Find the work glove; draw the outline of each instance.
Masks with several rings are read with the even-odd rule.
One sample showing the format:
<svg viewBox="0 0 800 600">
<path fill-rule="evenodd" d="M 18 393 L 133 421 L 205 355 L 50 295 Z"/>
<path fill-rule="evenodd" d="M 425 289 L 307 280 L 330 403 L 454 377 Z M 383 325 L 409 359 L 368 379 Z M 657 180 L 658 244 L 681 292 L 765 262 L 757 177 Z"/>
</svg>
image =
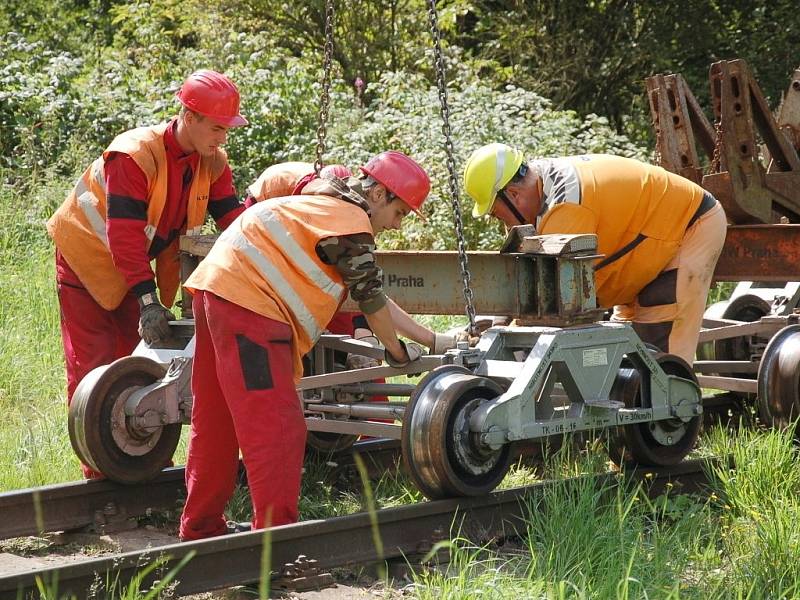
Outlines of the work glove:
<svg viewBox="0 0 800 600">
<path fill-rule="evenodd" d="M 351 370 L 368 368 L 380 366 L 381 365 L 381 361 L 375 358 L 369 357 L 354 353 L 348 353 L 345 364 L 346 370 Z M 372 347 L 377 347 L 380 345 L 378 339 L 374 336 L 366 336 L 361 338 L 355 338 L 359 341 L 369 343 Z"/>
<path fill-rule="evenodd" d="M 466 330 L 462 329 L 457 329 L 442 333 L 434 332 L 434 343 L 432 348 L 430 349 L 432 354 L 444 354 L 447 350 L 452 349 L 457 347 L 458 342 L 468 342 L 471 347 L 476 345 L 479 340 L 478 336 L 470 336 Z"/>
<path fill-rule="evenodd" d="M 138 332 L 143 341 L 149 346 L 155 343 L 169 339 L 171 335 L 170 327 L 168 322 L 175 319 L 174 315 L 160 303 L 155 294 L 151 292 L 139 297 L 140 313 Z"/>
<path fill-rule="evenodd" d="M 423 351 L 422 347 L 415 343 L 411 342 L 406 343 L 402 340 L 398 340 L 405 351 L 407 359 L 403 361 L 398 361 L 392 356 L 388 350 L 385 350 L 385 362 L 392 367 L 397 368 L 401 368 L 417 360 L 423 355 Z"/>
</svg>

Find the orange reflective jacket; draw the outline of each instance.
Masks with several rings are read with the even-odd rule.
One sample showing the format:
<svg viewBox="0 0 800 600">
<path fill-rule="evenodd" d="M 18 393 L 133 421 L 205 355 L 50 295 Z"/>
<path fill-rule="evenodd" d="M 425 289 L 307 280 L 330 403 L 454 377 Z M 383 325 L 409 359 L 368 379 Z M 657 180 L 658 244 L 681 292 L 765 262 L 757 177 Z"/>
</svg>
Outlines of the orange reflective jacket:
<svg viewBox="0 0 800 600">
<path fill-rule="evenodd" d="M 248 187 L 248 192 L 256 201 L 260 202 L 264 200 L 292 195 L 298 183 L 306 176 L 314 172 L 314 165 L 306 162 L 286 162 L 273 165 L 264 170 L 255 182 Z"/>
<path fill-rule="evenodd" d="M 148 183 L 148 202 L 147 219 L 144 230 L 150 246 L 166 202 L 167 192 L 166 152 L 163 138 L 167 124 L 129 130 L 115 138 L 104 152 L 83 174 L 65 201 L 47 223 L 47 231 L 69 265 L 99 305 L 108 310 L 115 310 L 129 290 L 123 275 L 115 268 L 108 246 L 106 231 L 107 204 L 104 167 L 106 158 L 112 153 L 117 152 L 129 155 L 145 175 Z M 211 182 L 219 177 L 228 161 L 223 151 L 218 150 L 216 155 L 210 159 L 201 156 L 188 196 L 187 219 L 187 235 L 198 234 L 205 217 Z M 156 278 L 161 301 L 167 307 L 172 306 L 180 281 L 179 274 L 178 243 L 177 239 L 156 257 Z"/>
<path fill-rule="evenodd" d="M 247 210 L 222 233 L 207 256 L 185 283 L 187 289 L 209 291 L 231 302 L 274 320 L 288 323 L 292 329 L 295 373 L 297 381 L 302 375 L 302 356 L 310 350 L 346 297 L 347 289 L 335 266 L 324 263 L 317 254 L 317 243 L 326 238 L 363 233 L 373 233 L 368 215 L 362 208 L 341 199 L 322 195 L 299 195 L 268 200 L 257 204 Z"/>
<path fill-rule="evenodd" d="M 539 171 L 543 184 L 545 211 L 537 226 L 538 233 L 595 233 L 598 238 L 598 251 L 606 256 L 597 263 L 596 280 L 598 302 L 604 307 L 632 302 L 640 290 L 657 276 L 676 254 L 689 222 L 701 203 L 704 191 L 701 187 L 686 179 L 662 168 L 631 159 L 607 155 L 584 155 L 532 161 L 532 166 Z"/>
</svg>

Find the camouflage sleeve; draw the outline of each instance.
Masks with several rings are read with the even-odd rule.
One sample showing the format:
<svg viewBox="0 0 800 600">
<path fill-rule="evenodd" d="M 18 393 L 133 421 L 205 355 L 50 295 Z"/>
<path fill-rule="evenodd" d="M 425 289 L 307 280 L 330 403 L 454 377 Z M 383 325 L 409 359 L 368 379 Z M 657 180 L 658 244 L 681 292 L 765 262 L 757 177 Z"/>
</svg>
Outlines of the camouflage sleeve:
<svg viewBox="0 0 800 600">
<path fill-rule="evenodd" d="M 320 240 L 317 245 L 317 253 L 321 260 L 327 264 L 334 265 L 343 278 L 353 300 L 357 302 L 361 311 L 366 314 L 371 314 L 383 307 L 386 303 L 382 285 L 382 272 L 376 263 L 375 254 L 375 242 L 373 236 L 365 233 L 351 235 L 331 237 Z"/>
</svg>

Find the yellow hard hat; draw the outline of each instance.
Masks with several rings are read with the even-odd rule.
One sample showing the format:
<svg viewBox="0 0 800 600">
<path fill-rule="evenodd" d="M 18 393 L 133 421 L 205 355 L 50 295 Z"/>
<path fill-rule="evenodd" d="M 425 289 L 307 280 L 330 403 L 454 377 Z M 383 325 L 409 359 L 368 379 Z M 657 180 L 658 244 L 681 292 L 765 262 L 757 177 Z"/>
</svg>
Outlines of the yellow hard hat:
<svg viewBox="0 0 800 600">
<path fill-rule="evenodd" d="M 498 191 L 505 187 L 517 172 L 524 159 L 522 152 L 510 146 L 500 143 L 493 143 L 481 147 L 475 150 L 467 161 L 464 172 L 464 190 L 475 202 L 472 213 L 474 217 L 479 217 L 488 213 L 491 209 L 496 198 Z"/>
</svg>

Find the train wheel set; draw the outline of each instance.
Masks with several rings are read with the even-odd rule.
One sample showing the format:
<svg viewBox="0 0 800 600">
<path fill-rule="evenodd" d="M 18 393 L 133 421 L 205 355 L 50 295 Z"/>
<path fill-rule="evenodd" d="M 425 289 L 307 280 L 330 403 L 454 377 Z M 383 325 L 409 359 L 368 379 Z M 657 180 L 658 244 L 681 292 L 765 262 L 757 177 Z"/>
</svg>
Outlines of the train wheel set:
<svg viewBox="0 0 800 600">
<path fill-rule="evenodd" d="M 595 236 L 536 236 L 523 227 L 513 229 L 501 254 L 477 256 L 476 281 L 488 303 L 481 306 L 537 326 L 491 327 L 482 333 L 475 348 L 464 344 L 441 355 L 427 355 L 401 369 L 384 366 L 345 371 L 343 356 L 354 354 L 380 360 L 384 350 L 345 336 L 323 335 L 305 359 L 305 374 L 297 387 L 306 417 L 309 449 L 326 454 L 347 451 L 359 437 L 400 439 L 404 463 L 413 482 L 429 498 L 482 495 L 495 489 L 506 473 L 518 447 L 535 445 L 568 434 L 605 435 L 610 455 L 615 462 L 668 467 L 682 461 L 698 441 L 703 411 L 701 387 L 727 390 L 756 405 L 763 423 L 780 427 L 789 426 L 800 412 L 800 316 L 794 312 L 800 293 L 795 287 L 768 291 L 745 286 L 726 303 L 712 306 L 706 314 L 696 363 L 691 367 L 679 358 L 650 349 L 625 323 L 600 322 L 594 294 L 593 260 L 597 257 Z M 142 343 L 132 355 L 95 370 L 82 381 L 70 407 L 69 430 L 74 449 L 83 462 L 121 483 L 136 483 L 153 477 L 171 460 L 183 424 L 190 423 L 192 397 L 189 385 L 194 348 L 193 323 L 189 319 L 172 324 L 175 334 L 170 348 L 150 348 Z M 410 311 L 450 313 L 461 301 L 443 281 L 445 256 L 390 255 L 386 266 L 403 273 L 422 264 L 431 269 L 432 289 L 390 290 Z M 204 255 L 211 243 L 183 238 L 195 258 Z M 399 375 L 425 375 L 416 383 L 383 383 Z"/>
<path fill-rule="evenodd" d="M 631 460 L 642 464 L 667 465 L 679 463 L 694 445 L 700 428 L 700 390 L 689 367 L 677 357 L 655 353 L 641 342 L 629 327 L 606 322 L 572 329 L 518 327 L 486 330 L 476 348 L 453 349 L 444 355 L 426 357 L 418 367 L 429 372 L 416 384 L 374 384 L 375 375 L 388 376 L 403 371 L 387 367 L 316 374 L 304 378 L 304 402 L 311 446 L 319 452 L 345 451 L 359 435 L 379 435 L 401 440 L 403 458 L 413 483 L 429 498 L 482 495 L 494 489 L 504 477 L 515 454 L 514 445 L 578 431 L 613 430 L 616 443 L 610 454 L 618 461 Z M 133 355 L 97 369 L 83 380 L 70 407 L 69 432 L 76 452 L 83 462 L 121 483 L 136 483 L 153 477 L 171 460 L 183 424 L 189 421 L 190 409 L 180 388 L 192 363 L 189 355 L 173 357 L 167 367 L 153 358 L 158 349 L 147 349 L 151 357 Z M 359 343 L 343 336 L 324 336 L 315 352 L 327 353 L 345 348 L 358 353 Z M 368 397 L 386 393 L 409 395 L 408 402 L 371 403 Z"/>
</svg>

